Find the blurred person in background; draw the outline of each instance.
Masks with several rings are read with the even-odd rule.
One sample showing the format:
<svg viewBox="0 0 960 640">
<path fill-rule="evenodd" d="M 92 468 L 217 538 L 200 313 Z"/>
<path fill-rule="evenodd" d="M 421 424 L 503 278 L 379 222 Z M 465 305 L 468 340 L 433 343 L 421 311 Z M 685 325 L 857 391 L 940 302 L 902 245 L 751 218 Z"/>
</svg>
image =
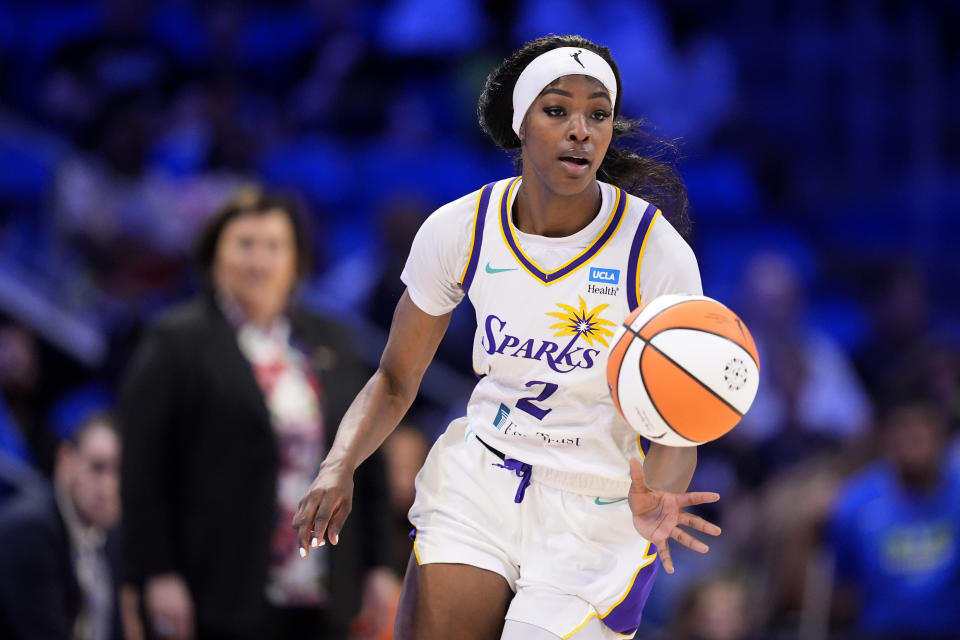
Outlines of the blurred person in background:
<svg viewBox="0 0 960 640">
<path fill-rule="evenodd" d="M 0 637 L 12 640 L 104 640 L 121 637 L 117 588 L 119 584 L 117 542 L 114 528 L 120 517 L 119 475 L 120 461 L 120 441 L 112 420 L 106 415 L 97 415 L 87 419 L 57 451 L 52 486 L 42 485 L 35 490 L 26 490 L 0 510 Z"/>
<path fill-rule="evenodd" d="M 394 568 L 401 573 L 405 569 L 410 553 L 410 537 L 411 525 L 407 517 L 415 497 L 415 477 L 426 459 L 430 446 L 422 431 L 417 427 L 406 421 L 399 425 L 384 442 L 383 450 L 388 476 L 388 483 L 390 496 L 391 516 L 394 527 L 392 542 L 394 557 Z"/>
<path fill-rule="evenodd" d="M 866 637 L 902 638 L 955 637 L 960 627 L 960 498 L 960 469 L 948 464 L 945 447 L 949 430 L 941 407 L 925 401 L 914 401 L 895 406 L 885 418 L 883 436 L 884 457 L 848 480 L 838 491 L 827 529 L 827 539 L 835 555 L 836 587 L 834 594 L 835 617 L 840 625 L 851 624 L 854 630 Z"/>
<path fill-rule="evenodd" d="M 744 561 L 749 558 L 756 578 L 762 586 L 752 601 L 753 614 L 767 632 L 788 633 L 812 620 L 825 625 L 829 616 L 829 585 L 824 582 L 829 562 L 823 550 L 822 533 L 839 487 L 851 473 L 861 467 L 870 454 L 868 450 L 839 448 L 832 451 L 820 453 L 797 464 L 769 480 L 756 491 L 754 510 L 747 519 L 748 534 L 740 540 L 739 557 Z M 733 515 L 741 518 L 746 511 L 742 509 Z"/>
<path fill-rule="evenodd" d="M 0 415 L 0 448 L 12 457 L 41 471 L 49 477 L 52 471 L 57 443 L 42 426 L 38 385 L 40 378 L 40 370 L 37 340 L 29 330 L 18 324 L 0 324 Z"/>
<path fill-rule="evenodd" d="M 878 406 L 885 407 L 922 394 L 943 408 L 951 425 L 960 425 L 960 351 L 948 325 L 934 322 L 932 311 L 934 304 L 930 296 L 930 287 L 922 266 L 915 261 L 901 258 L 881 265 L 872 279 L 868 295 L 871 324 L 870 332 L 855 356 L 858 370 Z"/>
<path fill-rule="evenodd" d="M 350 399 L 360 389 L 366 372 L 353 351 L 348 331 L 333 321 L 313 316 L 292 302 L 295 283 L 309 271 L 310 253 L 301 218 L 293 203 L 253 187 L 241 189 L 208 223 L 196 247 L 206 286 L 201 296 L 170 311 L 150 329 L 134 356 L 121 391 L 118 418 L 129 443 L 123 469 L 124 480 L 125 578 L 141 589 L 147 629 L 158 638 L 343 638 L 363 596 L 364 629 L 378 629 L 393 622 L 385 619 L 399 594 L 398 578 L 388 569 L 388 493 L 379 459 L 357 473 L 356 526 L 341 544 L 301 561 L 290 522 L 300 496 L 310 484 Z"/>
<path fill-rule="evenodd" d="M 898 391 L 902 381 L 902 367 L 910 365 L 930 343 L 931 303 L 928 286 L 921 265 L 908 259 L 901 258 L 876 267 L 867 281 L 866 305 L 870 318 L 870 327 L 865 340 L 856 353 L 855 360 L 859 374 L 876 401 L 882 403 L 887 394 Z"/>
<path fill-rule="evenodd" d="M 722 444 L 738 450 L 738 471 L 750 486 L 755 486 L 787 467 L 838 445 L 849 444 L 866 433 L 872 419 L 872 406 L 848 356 L 831 337 L 810 327 L 805 318 L 806 304 L 804 287 L 796 266 L 784 254 L 763 252 L 754 256 L 746 267 L 743 290 L 744 318 L 756 342 L 761 362 L 761 383 L 754 403 L 739 425 Z"/>
<path fill-rule="evenodd" d="M 757 637 L 754 632 L 757 621 L 751 616 L 752 604 L 755 599 L 751 595 L 744 580 L 732 574 L 721 574 L 698 581 L 683 595 L 673 623 L 670 638 L 674 640 L 746 640 Z"/>
</svg>

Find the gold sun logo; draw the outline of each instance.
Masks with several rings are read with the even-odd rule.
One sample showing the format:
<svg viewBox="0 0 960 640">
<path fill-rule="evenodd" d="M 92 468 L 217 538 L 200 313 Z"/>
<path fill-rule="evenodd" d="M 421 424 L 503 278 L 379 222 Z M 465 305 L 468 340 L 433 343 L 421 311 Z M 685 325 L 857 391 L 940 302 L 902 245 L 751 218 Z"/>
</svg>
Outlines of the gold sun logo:
<svg viewBox="0 0 960 640">
<path fill-rule="evenodd" d="M 605 347 L 609 346 L 605 337 L 611 337 L 615 334 L 605 326 L 615 326 L 614 322 L 601 318 L 600 313 L 610 305 L 604 304 L 588 311 L 584 299 L 580 295 L 579 300 L 579 310 L 569 305 L 558 303 L 563 312 L 547 312 L 547 315 L 561 319 L 562 322 L 551 325 L 549 329 L 561 329 L 554 336 L 573 336 L 574 342 L 577 337 L 582 337 L 592 347 L 594 339 Z"/>
</svg>

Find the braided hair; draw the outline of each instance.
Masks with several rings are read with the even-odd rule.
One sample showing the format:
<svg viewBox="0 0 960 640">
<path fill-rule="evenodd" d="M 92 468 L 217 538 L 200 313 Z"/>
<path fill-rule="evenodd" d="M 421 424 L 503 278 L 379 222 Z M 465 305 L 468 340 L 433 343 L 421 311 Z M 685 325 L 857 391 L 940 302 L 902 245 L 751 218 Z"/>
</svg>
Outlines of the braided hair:
<svg viewBox="0 0 960 640">
<path fill-rule="evenodd" d="M 613 139 L 597 171 L 597 177 L 657 206 L 682 236 L 687 237 L 691 227 L 688 198 L 685 186 L 674 165 L 679 154 L 676 144 L 651 134 L 646 122 L 624 118 L 620 113 L 622 90 L 620 72 L 608 49 L 577 35 L 550 35 L 531 41 L 505 59 L 488 77 L 478 102 L 477 113 L 481 128 L 501 149 L 515 153 L 514 162 L 517 173 L 521 173 L 522 163 L 519 151 L 522 143 L 512 128 L 513 102 L 513 89 L 520 74 L 533 59 L 550 50 L 562 47 L 576 47 L 590 50 L 598 54 L 609 64 L 615 75 L 617 87 L 616 102 L 613 106 Z M 613 144 L 618 140 L 628 144 L 617 146 Z"/>
</svg>

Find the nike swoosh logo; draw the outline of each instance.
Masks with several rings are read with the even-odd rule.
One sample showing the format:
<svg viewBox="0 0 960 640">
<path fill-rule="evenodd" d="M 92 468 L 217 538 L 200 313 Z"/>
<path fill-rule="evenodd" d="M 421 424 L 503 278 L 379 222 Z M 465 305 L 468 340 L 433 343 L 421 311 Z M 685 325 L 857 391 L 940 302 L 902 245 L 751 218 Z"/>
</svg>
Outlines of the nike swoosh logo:
<svg viewBox="0 0 960 640">
<path fill-rule="evenodd" d="M 602 501 L 598 496 L 595 500 L 595 504 L 600 505 L 598 506 L 603 506 L 616 503 L 628 499 L 626 498 L 622 498 L 609 501 Z"/>
<path fill-rule="evenodd" d="M 488 262 L 485 268 L 486 272 L 490 274 L 494 274 L 502 272 L 517 270 L 519 268 L 495 268 L 491 267 L 489 261 Z"/>
</svg>

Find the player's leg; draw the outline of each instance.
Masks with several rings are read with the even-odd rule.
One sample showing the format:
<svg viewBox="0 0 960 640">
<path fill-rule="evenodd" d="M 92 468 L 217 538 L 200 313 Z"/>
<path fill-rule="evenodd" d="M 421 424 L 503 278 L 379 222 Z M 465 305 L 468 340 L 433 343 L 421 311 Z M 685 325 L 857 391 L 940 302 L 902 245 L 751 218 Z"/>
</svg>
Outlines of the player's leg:
<svg viewBox="0 0 960 640">
<path fill-rule="evenodd" d="M 394 640 L 411 640 L 414 636 L 414 618 L 419 588 L 419 567 L 415 555 L 411 552 L 404 578 L 401 593 L 395 618 L 394 633 Z"/>
<path fill-rule="evenodd" d="M 561 637 L 541 627 L 528 623 L 512 620 L 506 620 L 500 640 L 561 640 Z M 569 637 L 575 640 L 605 640 L 613 634 L 596 618 L 591 618 L 584 626 Z"/>
<path fill-rule="evenodd" d="M 500 639 L 506 612 L 513 594 L 505 579 L 497 573 L 469 565 L 446 563 L 421 565 L 411 555 L 396 620 L 394 636 L 396 640 L 431 640 L 437 638 L 456 640 L 460 639 L 495 640 Z"/>
</svg>

